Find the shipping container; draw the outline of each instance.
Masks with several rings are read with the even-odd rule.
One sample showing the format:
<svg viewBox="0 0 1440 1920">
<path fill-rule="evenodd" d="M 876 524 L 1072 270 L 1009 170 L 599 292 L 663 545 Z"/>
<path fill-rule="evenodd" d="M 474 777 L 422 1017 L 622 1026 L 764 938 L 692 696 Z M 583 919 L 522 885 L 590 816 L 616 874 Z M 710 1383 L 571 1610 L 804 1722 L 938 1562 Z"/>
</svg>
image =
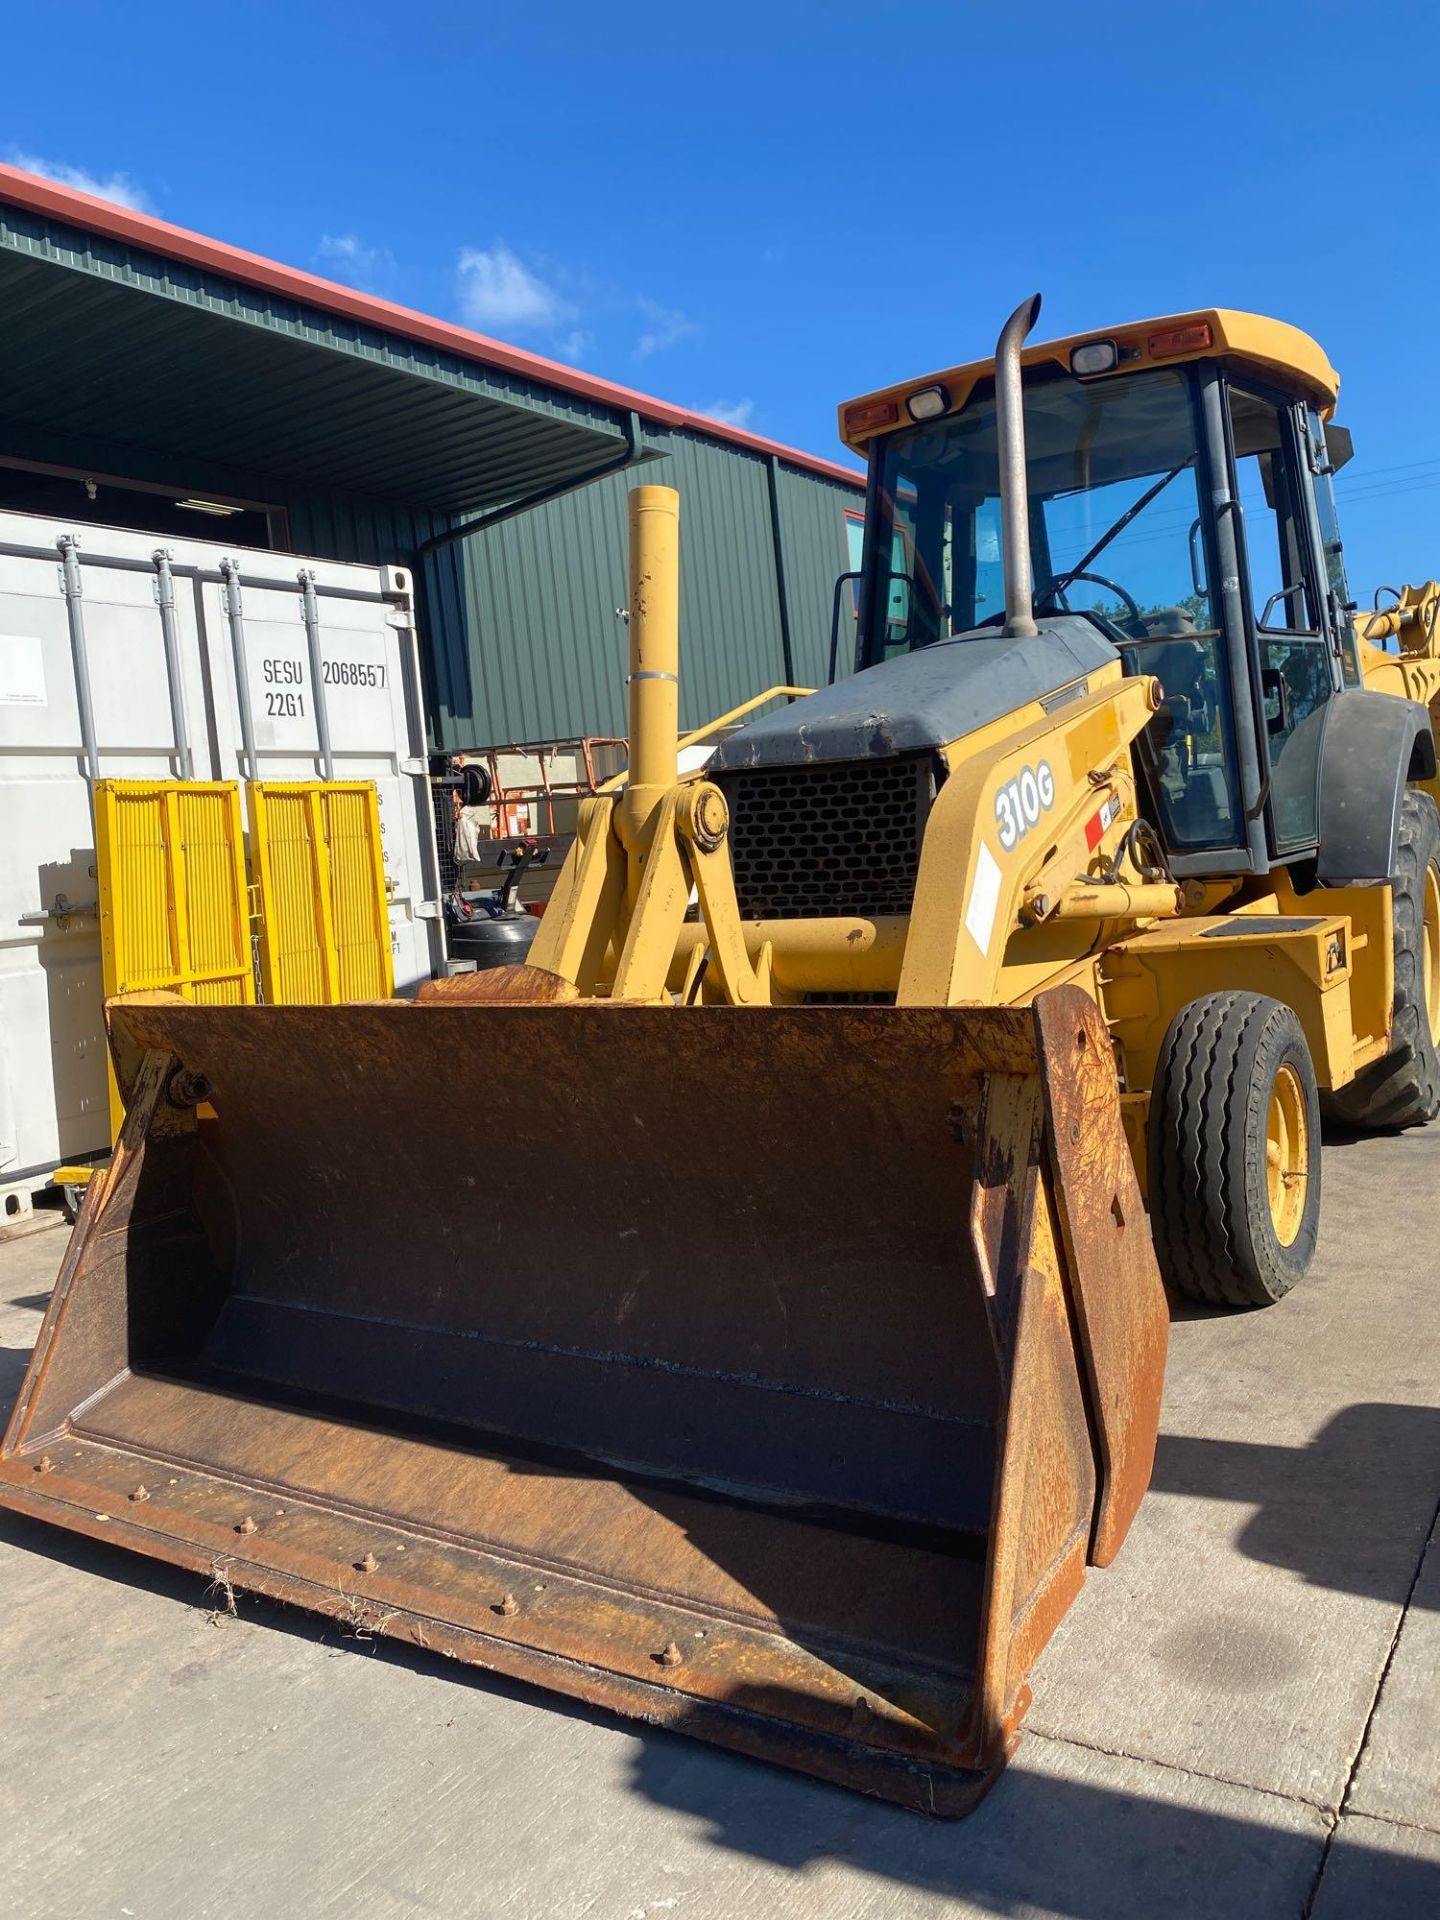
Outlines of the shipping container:
<svg viewBox="0 0 1440 1920">
<path fill-rule="evenodd" d="M 403 568 L 352 565 L 199 539 L 165 539 L 129 530 L 0 512 L 0 1207 L 20 1213 L 57 1164 L 89 1160 L 110 1147 L 92 790 L 95 779 L 220 781 L 369 780 L 377 787 L 389 901 L 390 940 L 397 992 L 411 991 L 443 958 L 411 579 Z"/>
</svg>

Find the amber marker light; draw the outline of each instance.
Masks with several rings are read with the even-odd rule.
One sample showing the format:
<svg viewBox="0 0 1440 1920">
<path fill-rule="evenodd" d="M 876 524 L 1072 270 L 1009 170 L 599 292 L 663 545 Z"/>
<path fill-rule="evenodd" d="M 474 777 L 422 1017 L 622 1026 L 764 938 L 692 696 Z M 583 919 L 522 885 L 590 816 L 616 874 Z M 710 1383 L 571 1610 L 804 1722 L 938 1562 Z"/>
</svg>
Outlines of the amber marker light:
<svg viewBox="0 0 1440 1920">
<path fill-rule="evenodd" d="M 872 432 L 899 421 L 899 405 L 893 401 L 876 401 L 857 404 L 846 409 L 845 417 L 846 431 L 852 434 Z"/>
<path fill-rule="evenodd" d="M 1210 323 L 1199 323 L 1156 333 L 1150 336 L 1147 343 L 1148 352 L 1152 358 L 1166 357 L 1210 347 L 1213 343 Z"/>
</svg>

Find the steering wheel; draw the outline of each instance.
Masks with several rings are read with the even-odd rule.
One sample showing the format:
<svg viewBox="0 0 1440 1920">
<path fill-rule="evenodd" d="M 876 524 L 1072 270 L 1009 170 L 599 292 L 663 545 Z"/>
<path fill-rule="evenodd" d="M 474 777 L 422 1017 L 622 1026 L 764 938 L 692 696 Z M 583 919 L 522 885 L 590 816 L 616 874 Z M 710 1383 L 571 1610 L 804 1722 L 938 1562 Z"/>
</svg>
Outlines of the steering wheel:
<svg viewBox="0 0 1440 1920">
<path fill-rule="evenodd" d="M 1110 578 L 1091 572 L 1078 572 L 1067 576 L 1063 587 L 1055 596 L 1064 604 L 1064 593 L 1077 581 L 1086 581 L 1100 586 L 1115 595 L 1124 604 L 1128 618 L 1143 632 L 1143 614 L 1137 602 L 1125 588 Z"/>
</svg>

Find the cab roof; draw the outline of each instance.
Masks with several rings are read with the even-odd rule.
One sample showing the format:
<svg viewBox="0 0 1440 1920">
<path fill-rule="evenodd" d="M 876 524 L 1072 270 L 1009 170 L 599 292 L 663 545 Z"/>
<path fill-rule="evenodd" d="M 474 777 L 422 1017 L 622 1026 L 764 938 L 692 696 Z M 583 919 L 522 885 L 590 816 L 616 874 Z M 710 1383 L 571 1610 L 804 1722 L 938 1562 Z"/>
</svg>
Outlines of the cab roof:
<svg viewBox="0 0 1440 1920">
<path fill-rule="evenodd" d="M 1096 329 L 1024 348 L 1021 363 L 1027 368 L 1051 364 L 1067 369 L 1076 347 L 1113 341 L 1121 354 L 1116 368 L 1087 377 L 1098 381 L 1123 377 L 1144 367 L 1214 358 L 1243 363 L 1299 392 L 1329 418 L 1338 394 L 1340 377 L 1315 339 L 1286 322 L 1236 310 L 1209 309 L 1129 323 L 1110 329 Z M 978 383 L 994 375 L 993 357 L 897 383 L 840 406 L 840 439 L 854 451 L 863 453 L 871 439 L 911 423 L 906 403 L 913 394 L 943 386 L 948 398 L 945 413 L 961 411 Z"/>
</svg>

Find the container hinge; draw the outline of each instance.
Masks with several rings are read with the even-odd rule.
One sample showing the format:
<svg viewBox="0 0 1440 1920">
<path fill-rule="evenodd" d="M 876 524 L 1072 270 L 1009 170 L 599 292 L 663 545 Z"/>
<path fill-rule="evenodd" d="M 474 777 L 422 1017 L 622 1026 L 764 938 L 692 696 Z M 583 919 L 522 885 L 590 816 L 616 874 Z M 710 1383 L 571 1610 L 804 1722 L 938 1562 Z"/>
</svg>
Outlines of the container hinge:
<svg viewBox="0 0 1440 1920">
<path fill-rule="evenodd" d="M 416 917 L 420 919 L 433 920 L 442 918 L 442 903 L 438 900 L 419 900 L 414 904 L 413 911 Z"/>
<path fill-rule="evenodd" d="M 400 761 L 399 768 L 401 774 L 414 778 L 429 778 L 429 764 L 424 758 L 408 757 Z"/>
<path fill-rule="evenodd" d="M 98 917 L 99 909 L 98 901 L 85 904 L 71 903 L 63 892 L 57 895 L 49 907 L 19 916 L 19 924 L 28 926 L 39 925 L 55 922 L 63 929 L 71 919 L 83 917 Z"/>
</svg>

